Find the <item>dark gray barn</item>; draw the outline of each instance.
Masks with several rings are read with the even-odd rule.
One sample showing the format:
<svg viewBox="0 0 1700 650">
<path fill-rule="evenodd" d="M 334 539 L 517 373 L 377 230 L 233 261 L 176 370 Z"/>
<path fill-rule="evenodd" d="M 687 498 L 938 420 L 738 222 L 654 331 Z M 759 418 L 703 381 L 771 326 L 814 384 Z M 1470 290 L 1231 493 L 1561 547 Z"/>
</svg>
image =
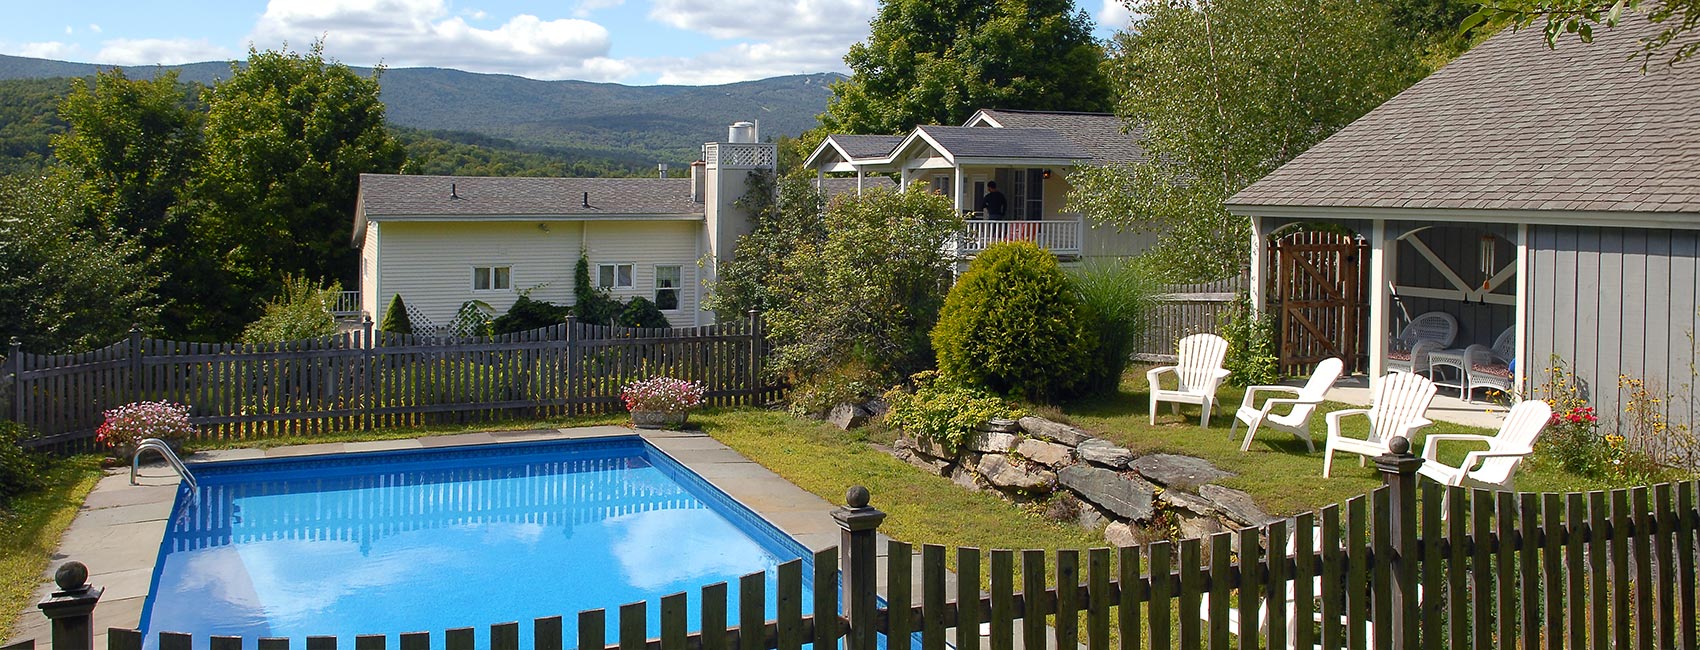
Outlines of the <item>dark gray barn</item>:
<svg viewBox="0 0 1700 650">
<path fill-rule="evenodd" d="M 1624 410 L 1619 375 L 1641 378 L 1685 397 L 1696 387 L 1694 335 L 1700 324 L 1700 60 L 1671 66 L 1655 61 L 1643 73 L 1638 42 L 1659 30 L 1636 15 L 1614 30 L 1599 29 L 1592 45 L 1567 39 L 1550 49 L 1538 28 L 1499 34 L 1231 198 L 1227 209 L 1251 218 L 1258 241 L 1302 223 L 1334 223 L 1368 240 L 1366 346 L 1371 377 L 1382 375 L 1391 337 L 1410 316 L 1438 310 L 1457 317 L 1460 335 L 1452 347 L 1491 343 L 1509 327 L 1515 335 L 1517 389 L 1526 395 L 1556 355 L 1577 372 L 1609 425 Z M 1253 271 L 1260 305 L 1267 304 L 1270 273 L 1267 248 L 1255 245 Z M 1681 399 L 1664 407 L 1675 424 L 1700 424 L 1693 399 Z"/>
</svg>

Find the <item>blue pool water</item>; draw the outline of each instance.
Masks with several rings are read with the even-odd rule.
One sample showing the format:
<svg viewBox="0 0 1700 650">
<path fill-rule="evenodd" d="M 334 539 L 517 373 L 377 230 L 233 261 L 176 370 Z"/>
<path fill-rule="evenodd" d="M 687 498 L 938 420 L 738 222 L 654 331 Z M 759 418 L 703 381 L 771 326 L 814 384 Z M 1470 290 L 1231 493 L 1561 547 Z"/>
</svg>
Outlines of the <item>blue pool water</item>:
<svg viewBox="0 0 1700 650">
<path fill-rule="evenodd" d="M 616 639 L 619 604 L 650 601 L 649 636 L 659 636 L 659 597 L 687 591 L 692 630 L 698 627 L 700 586 L 726 581 L 731 602 L 737 603 L 739 575 L 767 571 L 768 618 L 775 616 L 776 565 L 808 555 L 806 549 L 639 438 L 631 437 L 193 465 L 201 490 L 180 500 L 162 546 L 141 623 L 151 649 L 160 631 L 192 632 L 197 647 L 206 647 L 209 634 L 291 638 L 297 648 L 307 635 L 334 635 L 350 648 L 356 634 L 385 634 L 428 630 L 439 648 L 445 628 L 474 627 L 480 647 L 487 647 L 489 624 L 519 620 L 523 646 L 531 646 L 532 618 L 562 615 L 566 643 L 575 640 L 577 611 L 609 608 L 607 639 Z"/>
</svg>

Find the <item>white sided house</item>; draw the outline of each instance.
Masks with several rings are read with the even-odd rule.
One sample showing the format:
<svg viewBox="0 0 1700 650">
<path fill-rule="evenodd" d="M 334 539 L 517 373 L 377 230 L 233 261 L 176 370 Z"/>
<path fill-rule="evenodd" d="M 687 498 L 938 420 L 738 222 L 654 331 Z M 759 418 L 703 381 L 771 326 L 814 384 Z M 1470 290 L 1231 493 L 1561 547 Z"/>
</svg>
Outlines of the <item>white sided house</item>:
<svg viewBox="0 0 1700 650">
<path fill-rule="evenodd" d="M 359 309 L 376 320 L 399 294 L 411 313 L 437 326 L 447 325 L 467 301 L 480 301 L 503 314 L 523 292 L 534 299 L 562 305 L 573 303 L 575 270 L 582 251 L 589 261 L 592 282 L 623 301 L 640 296 L 654 301 L 675 328 L 713 323 L 713 314 L 701 308 L 705 282 L 713 278 L 718 261 L 729 259 L 738 237 L 750 231 L 749 215 L 734 204 L 743 195 L 750 172 L 774 169 L 778 154 L 773 143 L 758 143 L 751 124 L 734 124 L 727 142 L 706 143 L 703 160 L 691 165 L 691 178 L 528 178 L 362 174 L 352 241 L 361 251 Z"/>
<path fill-rule="evenodd" d="M 858 183 L 872 183 L 872 174 L 895 175 L 903 187 L 919 182 L 950 198 L 968 219 L 966 232 L 950 245 L 960 260 L 969 260 L 993 242 L 1027 239 L 1057 255 L 1064 262 L 1101 257 L 1126 257 L 1144 252 L 1158 239 L 1155 233 L 1118 232 L 1115 228 L 1089 227 L 1078 213 L 1065 211 L 1069 172 L 1078 166 L 1140 163 L 1146 159 L 1136 133 L 1129 133 L 1121 119 L 1109 113 L 1093 113 L 980 109 L 961 126 L 922 125 L 905 135 L 830 135 L 806 158 L 805 166 L 817 171 L 817 180 L 824 183 L 827 174 L 852 175 Z M 987 219 L 982 200 L 993 181 L 1007 200 L 1008 210 L 1002 219 Z"/>
</svg>

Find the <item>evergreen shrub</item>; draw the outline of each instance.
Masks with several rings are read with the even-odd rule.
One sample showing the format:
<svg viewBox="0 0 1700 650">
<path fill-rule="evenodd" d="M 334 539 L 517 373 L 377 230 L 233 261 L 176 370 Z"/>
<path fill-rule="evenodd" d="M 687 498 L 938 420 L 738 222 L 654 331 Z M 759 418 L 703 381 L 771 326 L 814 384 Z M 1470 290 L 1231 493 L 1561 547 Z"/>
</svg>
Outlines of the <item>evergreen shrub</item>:
<svg viewBox="0 0 1700 650">
<path fill-rule="evenodd" d="M 1029 242 L 1004 242 L 992 245 L 979 255 L 951 289 L 931 337 L 941 373 L 952 381 L 1034 401 L 1051 401 L 1072 396 L 1086 388 L 1098 348 L 1096 317 L 1081 299 L 1052 254 Z"/>
<path fill-rule="evenodd" d="M 400 294 L 396 294 L 387 308 L 379 327 L 381 331 L 403 334 L 413 334 L 413 326 L 405 304 Z"/>
<path fill-rule="evenodd" d="M 494 334 L 504 334 L 532 330 L 564 323 L 571 311 L 570 307 L 558 305 L 544 301 L 535 300 L 526 295 L 522 294 L 509 309 L 506 313 L 492 321 L 492 329 Z"/>
</svg>

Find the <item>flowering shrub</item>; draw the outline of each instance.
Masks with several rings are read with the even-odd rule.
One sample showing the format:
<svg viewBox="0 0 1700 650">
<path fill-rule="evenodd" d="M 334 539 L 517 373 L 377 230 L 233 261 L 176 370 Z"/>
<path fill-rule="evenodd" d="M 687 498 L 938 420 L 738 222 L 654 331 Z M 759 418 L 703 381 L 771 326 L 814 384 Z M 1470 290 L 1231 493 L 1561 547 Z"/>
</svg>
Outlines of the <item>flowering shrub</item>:
<svg viewBox="0 0 1700 650">
<path fill-rule="evenodd" d="M 96 433 L 96 440 L 111 448 L 123 451 L 126 455 L 133 451 L 135 445 L 145 439 L 156 438 L 175 444 L 190 436 L 195 429 L 189 422 L 189 406 L 162 401 L 154 402 L 135 402 L 105 412 L 105 420 Z"/>
<path fill-rule="evenodd" d="M 914 437 L 934 441 L 953 453 L 975 436 L 975 428 L 993 418 L 1012 418 L 1021 415 L 1001 398 L 987 391 L 963 387 L 941 379 L 937 372 L 927 371 L 911 377 L 916 386 L 913 394 L 900 386 L 889 390 L 884 396 L 890 407 L 884 417 L 885 424 L 903 431 Z"/>
<path fill-rule="evenodd" d="M 704 402 L 705 387 L 699 382 L 689 381 L 668 377 L 654 377 L 629 384 L 622 389 L 621 397 L 628 411 L 655 411 L 682 412 L 702 406 Z"/>
</svg>

